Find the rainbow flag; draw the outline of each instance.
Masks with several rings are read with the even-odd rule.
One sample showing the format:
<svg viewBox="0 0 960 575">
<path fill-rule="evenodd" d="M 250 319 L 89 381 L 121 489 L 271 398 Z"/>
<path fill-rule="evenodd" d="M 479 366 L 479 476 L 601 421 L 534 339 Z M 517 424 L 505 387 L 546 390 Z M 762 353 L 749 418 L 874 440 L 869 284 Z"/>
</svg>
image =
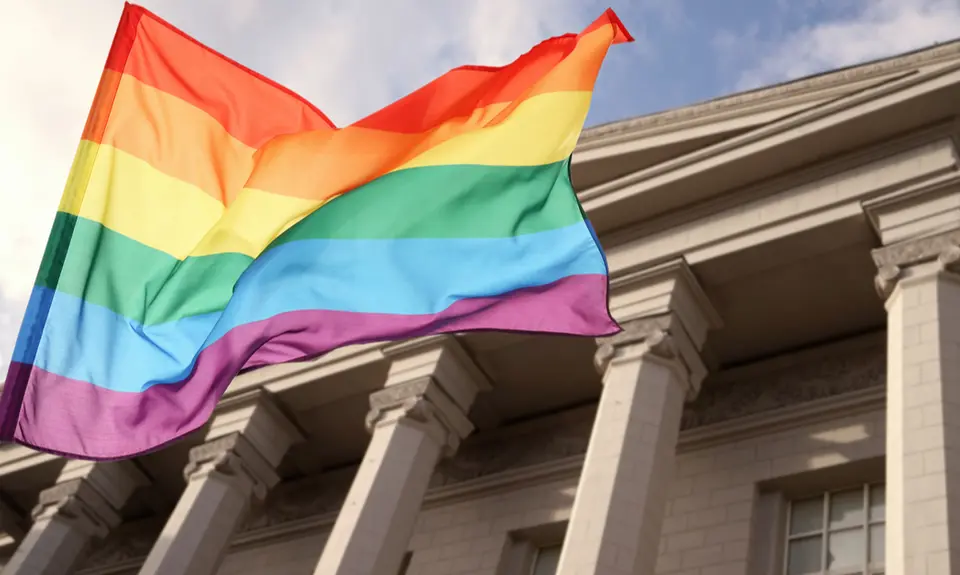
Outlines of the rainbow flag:
<svg viewBox="0 0 960 575">
<path fill-rule="evenodd" d="M 349 344 L 485 329 L 600 336 L 619 331 L 607 308 L 608 273 L 604 256 L 571 187 L 568 163 L 586 117 L 596 77 L 610 44 L 632 40 L 612 10 L 582 32 L 549 39 L 505 67 L 459 67 L 389 106 L 345 128 L 336 128 L 320 111 L 295 94 L 198 43 L 145 9 L 129 4 L 125 7 L 56 217 L 0 399 L 0 439 L 87 460 L 125 458 L 154 449 L 203 426 L 233 377 L 246 368 L 310 358 Z"/>
</svg>

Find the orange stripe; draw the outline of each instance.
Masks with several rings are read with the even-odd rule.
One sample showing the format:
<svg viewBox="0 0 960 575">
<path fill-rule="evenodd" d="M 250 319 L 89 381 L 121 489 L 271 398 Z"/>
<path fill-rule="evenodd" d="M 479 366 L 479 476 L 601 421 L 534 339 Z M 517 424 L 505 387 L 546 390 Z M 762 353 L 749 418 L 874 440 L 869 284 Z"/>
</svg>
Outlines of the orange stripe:
<svg viewBox="0 0 960 575">
<path fill-rule="evenodd" d="M 276 135 L 315 130 L 329 130 L 334 126 L 321 112 L 304 99 L 270 80 L 231 60 L 194 40 L 173 26 L 141 7 L 127 4 L 121 22 L 118 37 L 107 63 L 108 69 L 131 75 L 149 85 L 178 97 L 203 110 L 218 121 L 231 135 L 255 149 Z"/>
<path fill-rule="evenodd" d="M 392 171 L 409 166 L 462 164 L 481 165 L 537 165 L 561 160 L 572 152 L 588 108 L 591 91 L 577 92 L 550 92 L 526 99 L 508 115 L 503 111 L 513 105 L 495 104 L 486 109 L 477 110 L 469 118 L 448 122 L 428 132 L 411 134 L 373 130 L 353 126 L 333 132 L 315 132 L 286 136 L 273 140 L 257 152 L 254 171 L 245 187 L 319 201 L 344 193 Z M 533 156 L 541 156 L 548 161 L 528 163 Z"/>
<path fill-rule="evenodd" d="M 131 76 L 108 70 L 105 74 L 105 82 L 115 86 L 116 97 L 108 119 L 101 128 L 84 132 L 84 139 L 95 143 L 110 145 L 143 160 L 162 172 L 199 188 L 226 205 L 232 203 L 253 168 L 253 157 L 255 150 L 228 134 L 220 124 L 205 112 L 182 100 L 150 86 Z"/>
</svg>

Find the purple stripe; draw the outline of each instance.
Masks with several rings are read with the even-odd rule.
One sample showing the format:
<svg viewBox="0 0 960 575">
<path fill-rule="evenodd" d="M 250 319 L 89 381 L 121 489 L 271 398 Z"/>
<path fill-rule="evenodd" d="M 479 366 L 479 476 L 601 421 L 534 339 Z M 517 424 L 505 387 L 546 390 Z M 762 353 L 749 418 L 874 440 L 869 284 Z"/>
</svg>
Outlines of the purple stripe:
<svg viewBox="0 0 960 575">
<path fill-rule="evenodd" d="M 315 357 L 343 345 L 415 337 L 429 334 L 478 330 L 494 330 L 598 336 L 619 332 L 607 309 L 607 277 L 603 275 L 577 275 L 544 286 L 516 291 L 507 296 L 461 300 L 439 314 L 410 316 L 313 310 L 284 313 L 266 320 L 237 327 L 201 353 L 191 377 L 176 384 L 155 385 L 140 393 L 116 392 L 19 363 L 11 364 L 7 388 L 0 399 L 0 418 L 16 425 L 0 425 L 5 435 L 0 440 L 11 440 L 44 451 L 87 459 L 114 459 L 131 457 L 162 446 L 203 426 L 228 385 L 241 369 Z M 25 382 L 22 402 L 17 399 L 17 382 Z"/>
</svg>

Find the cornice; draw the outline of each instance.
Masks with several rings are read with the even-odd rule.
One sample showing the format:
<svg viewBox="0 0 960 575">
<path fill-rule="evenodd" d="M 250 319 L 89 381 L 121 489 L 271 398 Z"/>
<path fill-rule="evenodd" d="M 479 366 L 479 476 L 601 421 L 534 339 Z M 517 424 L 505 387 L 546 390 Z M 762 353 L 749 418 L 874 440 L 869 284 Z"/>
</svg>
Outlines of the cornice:
<svg viewBox="0 0 960 575">
<path fill-rule="evenodd" d="M 578 196 L 588 214 L 602 205 L 617 201 L 622 194 L 632 195 L 637 193 L 636 187 L 649 188 L 682 179 L 702 170 L 706 166 L 735 160 L 752 154 L 775 141 L 790 140 L 799 128 L 804 134 L 834 122 L 841 122 L 844 115 L 856 114 L 856 110 L 864 106 L 877 105 L 883 100 L 893 98 L 905 98 L 904 93 L 925 84 L 931 89 L 946 78 L 955 81 L 960 69 L 960 60 L 935 69 L 905 76 L 870 89 L 857 92 L 773 122 L 758 128 L 698 150 L 626 175 L 621 176 L 578 192 Z"/>
<path fill-rule="evenodd" d="M 674 230 L 685 225 L 702 222 L 724 212 L 739 209 L 752 203 L 783 193 L 795 193 L 800 189 L 820 185 L 826 185 L 832 180 L 860 170 L 869 169 L 871 165 L 947 141 L 957 126 L 951 121 L 929 126 L 899 136 L 893 139 L 881 142 L 762 180 L 714 198 L 708 199 L 680 210 L 674 210 L 603 235 L 605 245 L 615 247 L 641 238 Z M 930 172 L 923 181 L 912 182 L 908 189 L 943 185 L 940 179 L 956 177 L 956 167 L 952 164 L 948 169 Z M 890 186 L 880 182 L 861 200 L 868 203 L 879 194 L 889 190 Z M 673 253 L 663 257 L 676 257 Z"/>
<path fill-rule="evenodd" d="M 870 80 L 893 79 L 889 76 L 908 74 L 922 67 L 953 59 L 960 58 L 960 40 L 927 49 L 775 85 L 730 95 L 687 106 L 601 125 L 586 129 L 580 137 L 580 147 L 585 150 L 604 144 L 600 141 L 625 134 L 652 131 L 667 125 L 698 120 L 703 121 L 722 114 L 773 109 L 781 106 L 784 99 L 806 95 L 812 96 L 818 92 L 826 92 Z"/>
</svg>

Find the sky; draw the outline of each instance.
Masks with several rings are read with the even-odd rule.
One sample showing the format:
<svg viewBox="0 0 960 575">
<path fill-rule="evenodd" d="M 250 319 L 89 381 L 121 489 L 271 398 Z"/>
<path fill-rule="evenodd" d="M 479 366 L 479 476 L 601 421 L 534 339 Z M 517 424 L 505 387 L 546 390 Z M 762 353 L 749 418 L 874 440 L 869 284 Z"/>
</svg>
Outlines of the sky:
<svg viewBox="0 0 960 575">
<path fill-rule="evenodd" d="M 202 42 L 302 94 L 341 126 L 360 119 L 453 67 L 465 64 L 499 65 L 508 62 L 548 36 L 581 30 L 611 5 L 638 41 L 612 48 L 597 84 L 588 125 L 649 113 L 918 48 L 960 37 L 960 0 L 570 0 L 142 0 L 145 6 Z M 4 375 L 50 227 L 122 8 L 122 0 L 3 0 L 0 21 L 0 176 L 0 375 Z"/>
</svg>

